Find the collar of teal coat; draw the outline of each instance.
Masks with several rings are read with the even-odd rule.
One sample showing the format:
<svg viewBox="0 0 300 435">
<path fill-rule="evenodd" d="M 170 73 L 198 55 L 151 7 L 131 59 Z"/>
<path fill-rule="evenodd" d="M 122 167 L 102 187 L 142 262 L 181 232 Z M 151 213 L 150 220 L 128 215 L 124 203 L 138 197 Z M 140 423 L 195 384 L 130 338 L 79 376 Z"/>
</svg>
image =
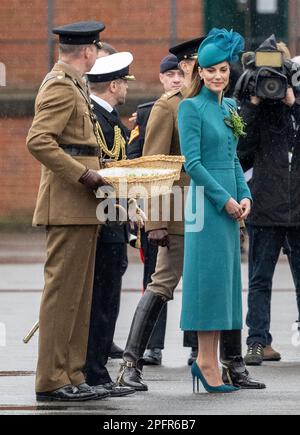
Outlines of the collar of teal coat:
<svg viewBox="0 0 300 435">
<path fill-rule="evenodd" d="M 216 104 L 222 105 L 224 96 L 224 94 L 222 98 L 221 104 L 219 102 L 218 95 L 210 90 L 205 86 L 203 86 L 203 88 L 201 90 L 200 95 L 203 96 L 209 100 L 218 103 Z"/>
</svg>

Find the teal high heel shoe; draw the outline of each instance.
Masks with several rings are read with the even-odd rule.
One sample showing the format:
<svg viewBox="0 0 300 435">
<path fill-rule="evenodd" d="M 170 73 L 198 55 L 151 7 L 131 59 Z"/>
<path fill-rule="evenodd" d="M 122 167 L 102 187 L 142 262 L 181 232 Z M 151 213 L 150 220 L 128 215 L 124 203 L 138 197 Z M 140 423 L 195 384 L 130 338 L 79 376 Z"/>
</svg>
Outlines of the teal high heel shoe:
<svg viewBox="0 0 300 435">
<path fill-rule="evenodd" d="M 199 381 L 200 381 L 205 389 L 208 393 L 217 393 L 221 394 L 232 393 L 240 390 L 240 389 L 230 385 L 225 385 L 225 384 L 218 387 L 213 387 L 208 384 L 199 367 L 197 363 L 198 362 L 194 362 L 191 369 L 193 380 L 193 392 L 195 393 L 199 393 L 200 388 Z M 197 386 L 197 392 L 196 389 L 196 384 Z"/>
</svg>

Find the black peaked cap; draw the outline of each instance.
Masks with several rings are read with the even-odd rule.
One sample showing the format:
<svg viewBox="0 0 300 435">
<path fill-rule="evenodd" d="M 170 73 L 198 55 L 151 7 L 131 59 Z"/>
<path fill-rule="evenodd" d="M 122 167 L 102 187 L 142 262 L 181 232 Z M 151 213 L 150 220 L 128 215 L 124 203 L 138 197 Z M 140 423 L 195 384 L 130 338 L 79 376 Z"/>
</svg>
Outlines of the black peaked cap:
<svg viewBox="0 0 300 435">
<path fill-rule="evenodd" d="M 59 35 L 59 41 L 61 44 L 78 45 L 91 44 L 99 42 L 99 33 L 105 30 L 105 26 L 102 22 L 90 21 L 86 21 L 82 22 L 78 22 L 58 27 L 53 29 L 53 33 Z"/>
<path fill-rule="evenodd" d="M 191 40 L 189 40 L 170 48 L 169 52 L 173 54 L 178 58 L 178 62 L 180 62 L 187 59 L 196 59 L 198 54 L 198 50 L 201 44 L 204 40 L 206 36 L 198 38 Z"/>
</svg>

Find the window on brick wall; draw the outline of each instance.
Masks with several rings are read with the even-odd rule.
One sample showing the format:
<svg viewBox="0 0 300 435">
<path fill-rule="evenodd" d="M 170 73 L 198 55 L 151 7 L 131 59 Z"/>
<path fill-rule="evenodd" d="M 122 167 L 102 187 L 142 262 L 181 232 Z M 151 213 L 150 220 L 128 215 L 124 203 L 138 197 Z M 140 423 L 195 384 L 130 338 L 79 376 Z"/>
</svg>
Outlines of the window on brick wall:
<svg viewBox="0 0 300 435">
<path fill-rule="evenodd" d="M 6 86 L 6 68 L 4 64 L 2 63 L 0 63 L 0 86 Z"/>
<path fill-rule="evenodd" d="M 257 12 L 261 14 L 273 14 L 278 12 L 278 0 L 257 0 Z"/>
</svg>

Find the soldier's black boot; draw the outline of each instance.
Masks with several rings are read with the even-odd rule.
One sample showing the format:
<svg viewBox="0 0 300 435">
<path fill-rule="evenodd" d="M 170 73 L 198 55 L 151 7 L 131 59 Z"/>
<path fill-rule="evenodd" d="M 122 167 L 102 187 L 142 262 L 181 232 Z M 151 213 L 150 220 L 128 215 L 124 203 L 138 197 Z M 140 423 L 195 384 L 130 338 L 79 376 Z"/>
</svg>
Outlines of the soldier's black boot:
<svg viewBox="0 0 300 435">
<path fill-rule="evenodd" d="M 166 302 L 166 299 L 150 291 L 146 291 L 140 301 L 137 307 L 132 323 L 129 335 L 123 357 L 124 361 L 121 365 L 121 369 L 117 379 L 117 384 L 124 386 L 128 386 L 138 391 L 148 391 L 148 386 L 144 383 L 142 374 L 143 364 L 143 355 L 154 327 L 161 311 Z"/>
<path fill-rule="evenodd" d="M 220 348 L 220 356 L 223 369 L 222 377 L 225 384 L 229 384 L 242 389 L 257 389 L 261 390 L 266 388 L 265 384 L 251 378 L 244 361 L 242 357 L 242 340 L 241 331 L 235 330 L 237 331 L 225 331 L 221 333 Z"/>
<path fill-rule="evenodd" d="M 222 377 L 224 383 L 229 384 L 242 389 L 257 389 L 261 390 L 266 388 L 265 384 L 251 378 L 249 373 L 245 365 L 244 361 L 242 357 L 236 357 L 230 361 L 226 362 L 222 361 L 222 366 L 223 370 Z"/>
</svg>

